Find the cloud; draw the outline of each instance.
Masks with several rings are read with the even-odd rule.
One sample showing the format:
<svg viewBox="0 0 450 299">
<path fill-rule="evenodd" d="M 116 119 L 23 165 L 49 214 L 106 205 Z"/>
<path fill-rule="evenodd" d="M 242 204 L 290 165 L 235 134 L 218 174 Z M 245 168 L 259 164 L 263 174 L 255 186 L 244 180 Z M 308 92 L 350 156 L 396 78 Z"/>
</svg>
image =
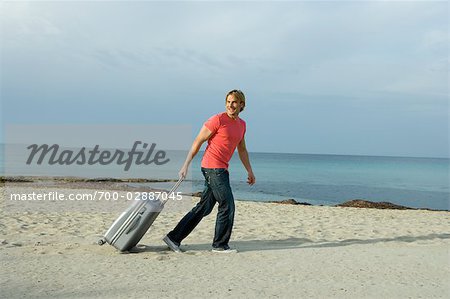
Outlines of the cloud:
<svg viewBox="0 0 450 299">
<path fill-rule="evenodd" d="M 33 6 L 26 2 L 2 2 L 0 13 L 2 29 L 1 32 L 3 38 L 19 38 L 23 37 L 35 39 L 41 36 L 53 36 L 62 34 L 63 30 L 44 16 L 38 14 L 33 10 Z"/>
<path fill-rule="evenodd" d="M 433 30 L 426 32 L 422 38 L 422 42 L 421 47 L 422 50 L 445 50 L 448 52 L 450 41 L 449 33 L 448 31 L 438 30 Z"/>
<path fill-rule="evenodd" d="M 110 117 L 120 119 L 124 98 L 130 107 L 135 104 L 137 111 L 150 110 L 157 104 L 160 109 L 182 107 L 177 119 L 197 121 L 198 115 L 185 116 L 194 101 L 201 112 L 207 114 L 213 109 L 222 109 L 222 100 L 212 109 L 214 99 L 230 87 L 241 87 L 250 98 L 246 117 L 276 116 L 284 119 L 284 115 L 291 115 L 284 125 L 291 127 L 296 114 L 307 105 L 314 104 L 314 108 L 303 116 L 311 120 L 321 119 L 324 129 L 333 126 L 320 113 L 327 110 L 333 116 L 336 110 L 344 114 L 376 111 L 386 118 L 385 107 L 395 104 L 398 118 L 403 119 L 402 113 L 412 107 L 427 107 L 428 115 L 441 111 L 448 96 L 448 4 L 444 2 L 343 1 L 333 2 L 230 2 L 82 2 L 62 2 L 21 2 L 2 11 L 2 69 L 7 71 L 3 83 L 17 106 L 28 107 L 26 103 L 39 97 L 62 106 L 61 98 L 91 101 L 101 107 L 104 101 L 119 103 L 111 106 Z M 25 85 L 29 91 L 26 96 L 18 97 L 23 93 Z M 415 108 L 413 116 L 419 115 L 421 109 Z M 373 121 L 375 127 L 379 122 L 376 116 Z M 9 119 L 14 119 L 14 114 L 9 112 Z M 264 120 L 258 126 L 267 126 Z M 280 135 L 280 142 L 287 137 Z M 268 129 L 284 129 L 275 126 Z"/>
</svg>

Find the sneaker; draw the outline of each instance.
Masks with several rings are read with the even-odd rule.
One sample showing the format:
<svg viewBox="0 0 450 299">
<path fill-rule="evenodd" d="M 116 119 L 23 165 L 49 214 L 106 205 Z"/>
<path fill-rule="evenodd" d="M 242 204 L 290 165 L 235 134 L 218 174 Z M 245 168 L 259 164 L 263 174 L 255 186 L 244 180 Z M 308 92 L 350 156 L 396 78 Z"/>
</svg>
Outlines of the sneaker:
<svg viewBox="0 0 450 299">
<path fill-rule="evenodd" d="M 237 249 L 232 249 L 228 246 L 223 246 L 225 247 L 213 247 L 212 252 L 219 253 L 236 253 L 238 252 Z"/>
<path fill-rule="evenodd" d="M 171 250 L 178 253 L 182 253 L 182 251 L 179 246 L 175 243 L 166 235 L 163 239 L 163 240 Z"/>
</svg>

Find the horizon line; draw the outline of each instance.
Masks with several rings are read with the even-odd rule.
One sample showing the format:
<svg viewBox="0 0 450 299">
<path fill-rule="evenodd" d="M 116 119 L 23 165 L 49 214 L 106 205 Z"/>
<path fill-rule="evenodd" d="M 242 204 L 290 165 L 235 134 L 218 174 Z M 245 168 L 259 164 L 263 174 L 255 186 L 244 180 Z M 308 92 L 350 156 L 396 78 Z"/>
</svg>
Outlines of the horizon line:
<svg viewBox="0 0 450 299">
<path fill-rule="evenodd" d="M 347 154 L 339 153 L 308 153 L 302 152 L 304 153 L 296 152 L 279 152 L 259 151 L 249 151 L 250 154 L 254 153 L 255 154 L 280 154 L 303 155 L 313 155 L 336 156 L 345 156 L 374 157 L 378 157 L 401 158 L 407 158 L 430 159 L 450 159 L 450 153 L 446 156 L 431 156 L 411 155 L 401 155 L 389 154 L 385 155 L 381 154 L 364 154 L 358 153 L 360 154 L 345 153 Z M 7 144 L 0 142 L 0 148 Z M 204 149 L 200 149 L 199 152 L 204 152 Z M 232 154 L 235 155 L 237 151 Z M 168 149 L 169 151 L 174 149 Z M 179 151 L 185 151 L 184 149 Z"/>
</svg>

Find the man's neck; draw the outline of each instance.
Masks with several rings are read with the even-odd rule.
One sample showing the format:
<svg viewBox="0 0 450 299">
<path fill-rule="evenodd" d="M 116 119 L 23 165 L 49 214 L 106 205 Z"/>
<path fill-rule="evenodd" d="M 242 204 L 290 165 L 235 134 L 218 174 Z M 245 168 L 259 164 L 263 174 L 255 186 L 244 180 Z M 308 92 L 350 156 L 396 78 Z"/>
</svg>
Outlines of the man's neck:
<svg viewBox="0 0 450 299">
<path fill-rule="evenodd" d="M 234 119 L 232 120 L 237 120 L 239 118 L 238 114 L 236 115 L 231 115 L 226 112 L 225 112 L 229 118 Z"/>
</svg>

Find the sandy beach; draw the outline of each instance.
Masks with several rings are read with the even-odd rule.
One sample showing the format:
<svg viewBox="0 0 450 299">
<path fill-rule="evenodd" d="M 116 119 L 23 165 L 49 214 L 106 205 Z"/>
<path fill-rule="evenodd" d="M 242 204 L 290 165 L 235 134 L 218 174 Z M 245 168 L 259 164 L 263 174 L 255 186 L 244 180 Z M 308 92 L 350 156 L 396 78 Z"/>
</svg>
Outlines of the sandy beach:
<svg viewBox="0 0 450 299">
<path fill-rule="evenodd" d="M 161 239 L 179 220 L 185 211 L 174 211 L 161 214 L 133 252 L 122 254 L 109 245 L 99 246 L 96 242 L 120 213 L 121 205 L 114 210 L 98 210 L 98 206 L 85 210 L 68 209 L 63 211 L 19 210 L 11 208 L 2 188 L 0 223 L 1 298 L 271 298 L 450 298 L 450 212 L 416 210 L 386 210 L 316 206 L 287 205 L 237 201 L 235 225 L 230 245 L 240 251 L 236 254 L 219 254 L 210 252 L 215 216 L 215 211 L 201 223 L 182 245 L 185 253 L 180 254 L 169 251 Z M 83 192 L 83 189 L 65 189 L 59 186 L 58 192 Z M 192 207 L 199 198 L 192 198 Z"/>
</svg>

